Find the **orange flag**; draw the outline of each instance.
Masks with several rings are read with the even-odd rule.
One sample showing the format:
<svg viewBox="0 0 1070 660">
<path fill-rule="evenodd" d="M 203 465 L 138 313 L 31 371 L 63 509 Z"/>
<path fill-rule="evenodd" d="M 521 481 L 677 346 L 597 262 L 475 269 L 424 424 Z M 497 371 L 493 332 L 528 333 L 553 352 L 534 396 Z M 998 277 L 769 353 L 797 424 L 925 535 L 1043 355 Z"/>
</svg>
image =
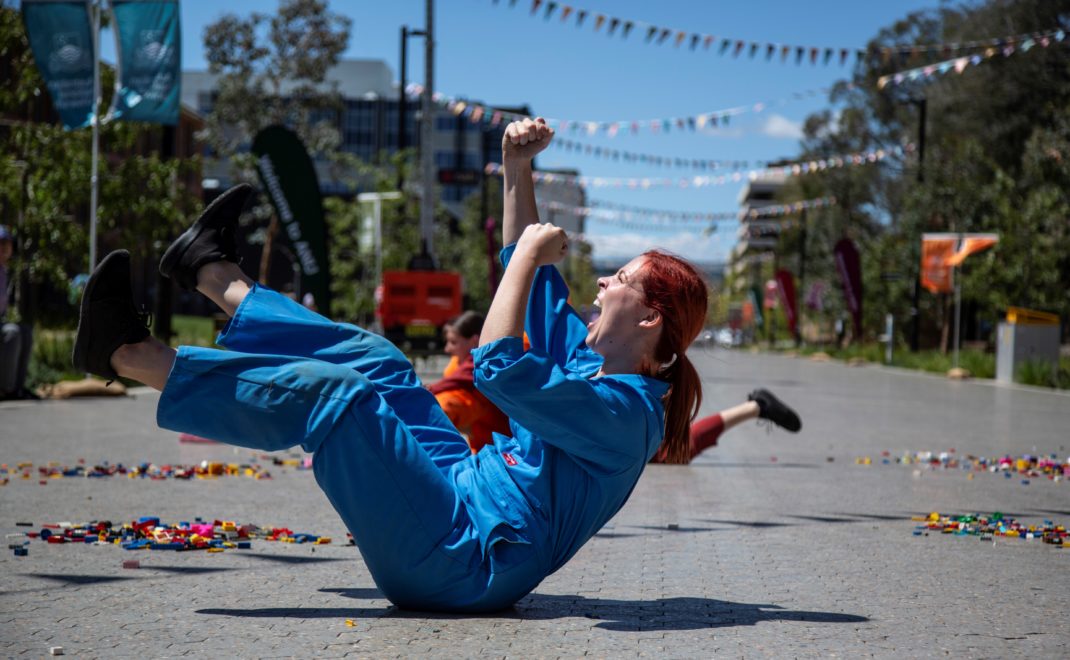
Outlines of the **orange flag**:
<svg viewBox="0 0 1070 660">
<path fill-rule="evenodd" d="M 958 238 L 958 234 L 923 234 L 922 239 L 921 269 L 920 276 L 922 286 L 932 293 L 949 293 L 953 291 L 952 268 L 946 262 L 954 253 Z"/>
<path fill-rule="evenodd" d="M 951 266 L 959 266 L 969 255 L 983 251 L 993 246 L 999 242 L 999 237 L 995 234 L 965 234 L 960 248 L 945 261 L 946 265 Z"/>
</svg>

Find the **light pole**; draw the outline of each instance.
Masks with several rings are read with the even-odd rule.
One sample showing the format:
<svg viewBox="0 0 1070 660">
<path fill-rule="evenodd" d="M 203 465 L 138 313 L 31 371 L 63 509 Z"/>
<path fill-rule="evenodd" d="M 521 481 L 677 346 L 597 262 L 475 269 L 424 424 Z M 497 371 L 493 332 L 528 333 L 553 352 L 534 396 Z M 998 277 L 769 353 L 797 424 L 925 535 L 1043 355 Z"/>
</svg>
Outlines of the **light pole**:
<svg viewBox="0 0 1070 660">
<path fill-rule="evenodd" d="M 375 260 L 375 285 L 379 286 L 381 282 L 383 269 L 382 262 L 382 231 L 381 208 L 383 200 L 394 200 L 401 199 L 402 195 L 399 191 L 358 193 L 358 202 L 368 202 L 372 203 L 374 225 L 375 229 L 374 238 Z"/>
<path fill-rule="evenodd" d="M 406 26 L 402 26 L 400 37 L 400 76 L 398 106 L 398 120 L 397 124 L 398 136 L 397 149 L 400 153 L 408 146 L 406 137 L 407 123 L 407 100 L 406 96 L 407 78 L 407 43 L 409 37 L 425 37 L 427 33 L 422 30 L 411 30 Z M 402 190 L 404 183 L 403 170 L 399 167 L 397 178 L 397 188 Z"/>
<path fill-rule="evenodd" d="M 434 234 L 435 186 L 435 166 L 433 148 L 433 122 L 434 108 L 432 96 L 434 92 L 433 63 L 434 59 L 433 0 L 426 0 L 425 36 L 425 84 L 422 97 L 421 138 L 421 168 L 423 193 L 421 199 L 420 225 L 423 248 L 422 252 L 430 263 L 435 263 L 433 242 Z"/>
</svg>

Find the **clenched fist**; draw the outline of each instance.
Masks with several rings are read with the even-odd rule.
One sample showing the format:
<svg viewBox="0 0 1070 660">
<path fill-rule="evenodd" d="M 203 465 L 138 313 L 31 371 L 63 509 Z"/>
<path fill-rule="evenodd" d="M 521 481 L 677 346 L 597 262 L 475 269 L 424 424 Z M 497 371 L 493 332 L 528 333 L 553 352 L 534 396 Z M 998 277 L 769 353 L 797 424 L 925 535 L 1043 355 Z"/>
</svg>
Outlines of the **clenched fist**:
<svg viewBox="0 0 1070 660">
<path fill-rule="evenodd" d="M 503 161 L 529 161 L 548 146 L 554 135 L 553 129 L 548 126 L 543 118 L 539 117 L 533 120 L 529 118 L 512 122 L 506 128 L 502 141 Z"/>
<path fill-rule="evenodd" d="M 528 225 L 524 230 L 517 244 L 516 252 L 525 254 L 532 257 L 537 266 L 549 265 L 562 261 L 567 253 L 568 243 L 566 232 L 562 229 L 550 223 Z"/>
</svg>

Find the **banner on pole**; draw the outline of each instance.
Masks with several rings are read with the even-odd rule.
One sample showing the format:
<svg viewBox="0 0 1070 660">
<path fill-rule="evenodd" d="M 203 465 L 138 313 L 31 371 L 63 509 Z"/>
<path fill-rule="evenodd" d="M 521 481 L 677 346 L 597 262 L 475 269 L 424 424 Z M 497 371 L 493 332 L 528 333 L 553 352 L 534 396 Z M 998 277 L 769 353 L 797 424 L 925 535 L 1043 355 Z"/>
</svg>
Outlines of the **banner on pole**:
<svg viewBox="0 0 1070 660">
<path fill-rule="evenodd" d="M 953 255 L 959 238 L 959 234 L 943 233 L 927 233 L 922 235 L 922 246 L 920 276 L 922 286 L 927 290 L 933 293 L 950 293 L 954 290 L 953 281 L 953 269 L 948 263 L 948 259 Z"/>
<path fill-rule="evenodd" d="M 110 118 L 170 125 L 177 124 L 179 117 L 181 46 L 178 0 L 111 0 L 119 56 L 118 71 L 118 88 L 110 114 Z"/>
<path fill-rule="evenodd" d="M 788 325 L 790 331 L 794 336 L 797 331 L 797 304 L 793 273 L 784 269 L 779 269 L 776 274 L 776 280 L 778 287 L 778 292 L 783 304 Z"/>
<path fill-rule="evenodd" d="M 256 157 L 259 174 L 264 187 L 268 193 L 285 234 L 293 247 L 302 273 L 299 295 L 303 292 L 311 293 L 317 308 L 328 315 L 330 308 L 330 284 L 325 221 L 320 189 L 313 163 L 300 139 L 294 132 L 284 127 L 276 125 L 261 130 L 254 139 L 252 149 Z"/>
<path fill-rule="evenodd" d="M 37 67 L 47 86 L 52 102 L 66 129 L 76 129 L 91 125 L 94 112 L 94 64 L 96 57 L 89 1 L 41 0 L 23 0 L 21 8 L 23 21 Z"/>
<path fill-rule="evenodd" d="M 863 293 L 860 256 L 854 242 L 847 238 L 841 238 L 834 247 L 835 258 L 843 289 L 846 306 L 851 313 L 856 337 L 861 337 L 862 329 Z"/>
</svg>

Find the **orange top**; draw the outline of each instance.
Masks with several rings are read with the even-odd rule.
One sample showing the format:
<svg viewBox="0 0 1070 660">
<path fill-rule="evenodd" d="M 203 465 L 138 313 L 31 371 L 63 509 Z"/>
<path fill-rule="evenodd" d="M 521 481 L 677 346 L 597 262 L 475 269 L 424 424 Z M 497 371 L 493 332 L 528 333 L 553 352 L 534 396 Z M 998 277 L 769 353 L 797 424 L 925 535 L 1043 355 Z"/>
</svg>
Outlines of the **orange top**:
<svg viewBox="0 0 1070 660">
<path fill-rule="evenodd" d="M 493 432 L 509 435 L 508 418 L 481 393 L 475 389 L 473 374 L 474 365 L 471 356 L 462 363 L 454 356 L 445 369 L 443 380 L 429 386 L 444 411 L 458 430 L 465 434 L 472 452 L 476 453 L 484 446 L 493 442 Z"/>
</svg>

